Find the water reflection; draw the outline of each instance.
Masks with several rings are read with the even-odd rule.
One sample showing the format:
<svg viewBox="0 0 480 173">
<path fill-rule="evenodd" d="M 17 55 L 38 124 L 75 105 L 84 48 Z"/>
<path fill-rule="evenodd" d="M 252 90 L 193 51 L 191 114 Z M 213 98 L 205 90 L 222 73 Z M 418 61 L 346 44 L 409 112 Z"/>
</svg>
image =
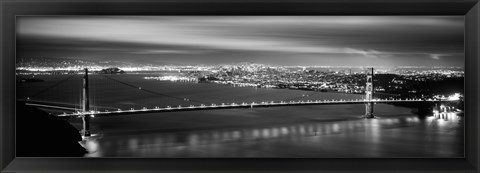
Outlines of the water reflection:
<svg viewBox="0 0 480 173">
<path fill-rule="evenodd" d="M 442 113 L 435 112 L 433 116 L 427 118 L 431 120 L 437 119 L 436 120 L 453 121 L 458 121 L 461 117 L 457 114 L 459 113 L 451 112 L 440 112 Z"/>
<path fill-rule="evenodd" d="M 92 137 L 84 139 L 83 141 L 79 142 L 87 151 L 88 153 L 84 156 L 89 157 L 101 157 L 103 156 L 102 151 L 103 151 L 100 146 L 99 137 L 95 135 L 92 135 Z M 109 144 L 108 140 L 107 142 L 104 143 L 104 145 L 108 146 Z"/>
<path fill-rule="evenodd" d="M 310 146 L 306 149 L 316 148 L 315 152 L 328 148 L 333 148 L 337 145 L 347 151 L 359 149 L 353 146 L 357 143 L 367 143 L 369 153 L 362 156 L 381 156 L 396 153 L 398 143 L 409 142 L 415 148 L 411 152 L 421 152 L 428 154 L 445 152 L 445 147 L 425 146 L 426 145 L 441 145 L 445 140 L 448 144 L 455 145 L 450 141 L 453 136 L 443 135 L 429 129 L 442 131 L 444 127 L 453 127 L 464 128 L 459 125 L 462 118 L 455 113 L 437 113 L 424 119 L 414 116 L 371 119 L 360 119 L 356 120 L 312 123 L 304 123 L 272 126 L 255 128 L 255 127 L 233 129 L 211 130 L 204 130 L 181 132 L 158 133 L 131 135 L 111 136 L 86 142 L 85 146 L 92 152 L 86 157 L 209 157 L 250 157 L 278 155 L 282 156 L 286 150 L 299 150 L 296 154 L 310 156 L 303 149 L 294 147 Z M 456 151 L 442 153 L 446 155 L 463 155 L 455 152 L 462 146 L 446 146 L 451 150 Z M 415 130 L 415 128 L 427 128 L 425 129 Z M 460 131 L 453 135 L 461 135 Z M 295 146 L 290 149 L 286 146 Z M 413 135 L 410 133 L 419 133 Z"/>
</svg>

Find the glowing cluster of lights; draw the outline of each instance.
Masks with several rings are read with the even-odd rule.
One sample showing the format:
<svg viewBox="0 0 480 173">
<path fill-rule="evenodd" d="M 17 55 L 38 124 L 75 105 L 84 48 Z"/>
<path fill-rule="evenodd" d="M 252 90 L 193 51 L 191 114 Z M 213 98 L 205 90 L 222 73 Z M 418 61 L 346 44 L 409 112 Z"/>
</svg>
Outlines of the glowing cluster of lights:
<svg viewBox="0 0 480 173">
<path fill-rule="evenodd" d="M 40 72 L 55 71 L 77 71 L 81 69 L 88 68 L 90 72 L 91 71 L 98 71 L 102 70 L 102 67 L 100 66 L 91 66 L 87 67 L 79 66 L 72 66 L 70 67 L 18 67 L 15 69 L 19 70 L 36 71 Z"/>
<path fill-rule="evenodd" d="M 231 81 L 212 81 L 217 84 L 232 85 L 240 87 L 258 87 L 259 85 L 260 84 L 250 83 L 246 83 Z"/>
<path fill-rule="evenodd" d="M 144 77 L 144 79 L 151 80 L 169 81 L 175 82 L 180 81 L 195 82 L 199 80 L 197 78 L 189 77 L 170 76 L 162 76 L 160 77 Z"/>
<path fill-rule="evenodd" d="M 448 97 L 448 100 L 460 100 L 461 95 L 459 94 L 461 93 L 455 93 L 455 94 Z"/>
</svg>

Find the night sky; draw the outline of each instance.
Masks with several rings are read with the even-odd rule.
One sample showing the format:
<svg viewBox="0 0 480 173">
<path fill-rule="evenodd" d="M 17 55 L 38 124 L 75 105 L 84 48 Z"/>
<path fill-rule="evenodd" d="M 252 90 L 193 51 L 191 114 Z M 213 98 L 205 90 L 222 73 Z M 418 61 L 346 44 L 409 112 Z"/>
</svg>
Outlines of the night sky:
<svg viewBox="0 0 480 173">
<path fill-rule="evenodd" d="M 134 16 L 59 16 L 37 17 L 22 16 L 17 18 L 17 58 L 26 57 L 34 57 L 75 58 L 89 60 L 107 60 L 168 65 L 221 64 L 247 62 L 275 65 L 331 66 L 464 66 L 464 16 Z"/>
</svg>

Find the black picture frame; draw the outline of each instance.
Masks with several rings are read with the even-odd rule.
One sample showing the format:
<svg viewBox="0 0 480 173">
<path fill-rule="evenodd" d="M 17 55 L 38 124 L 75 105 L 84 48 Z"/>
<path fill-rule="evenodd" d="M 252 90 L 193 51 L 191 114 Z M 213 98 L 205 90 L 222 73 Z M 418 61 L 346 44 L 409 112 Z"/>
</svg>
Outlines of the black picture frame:
<svg viewBox="0 0 480 173">
<path fill-rule="evenodd" d="M 110 172 L 118 171 L 125 172 L 210 172 L 214 171 L 227 172 L 298 172 L 302 171 L 315 172 L 385 172 L 389 171 L 402 172 L 478 172 L 480 164 L 479 155 L 479 111 L 480 99 L 479 90 L 480 79 L 479 74 L 480 60 L 480 4 L 478 0 L 202 0 L 139 0 L 107 0 L 103 1 L 85 0 L 0 0 L 1 11 L 0 82 L 0 171 L 5 172 Z M 15 158 L 15 151 L 15 19 L 16 15 L 458 15 L 465 16 L 465 112 L 466 118 L 465 125 L 466 129 L 465 136 L 465 158 L 437 159 L 388 159 L 376 158 L 354 159 L 290 159 L 286 158 L 270 159 L 225 159 L 221 158 L 211 159 L 192 159 L 108 158 Z"/>
</svg>

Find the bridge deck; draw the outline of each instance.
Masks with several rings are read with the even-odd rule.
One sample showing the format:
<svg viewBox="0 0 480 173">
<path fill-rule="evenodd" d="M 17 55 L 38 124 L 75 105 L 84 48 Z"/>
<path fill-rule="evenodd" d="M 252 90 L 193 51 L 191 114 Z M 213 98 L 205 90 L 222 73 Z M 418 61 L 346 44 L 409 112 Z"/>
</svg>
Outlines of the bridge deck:
<svg viewBox="0 0 480 173">
<path fill-rule="evenodd" d="M 69 105 L 59 105 L 43 104 L 40 102 L 27 102 L 27 105 L 46 108 L 54 108 L 59 107 L 59 109 L 74 111 L 76 112 L 71 113 L 65 113 L 57 116 L 68 117 L 77 117 L 86 115 L 95 116 L 108 116 L 128 114 L 153 113 L 164 112 L 187 111 L 203 110 L 222 109 L 249 108 L 265 107 L 288 106 L 316 105 L 349 104 L 355 104 L 378 103 L 388 103 L 411 102 L 444 102 L 450 100 L 434 100 L 430 99 L 426 100 L 420 99 L 407 99 L 399 100 L 401 99 L 387 100 L 376 99 L 370 100 L 361 100 L 324 100 L 290 101 L 286 102 L 286 101 L 275 102 L 273 101 L 245 103 L 217 104 L 206 105 L 202 104 L 201 105 L 179 106 L 173 107 L 169 106 L 160 108 L 160 107 L 138 109 L 122 110 L 119 109 L 115 111 L 97 111 L 81 112 L 77 109 L 73 108 L 67 106 Z"/>
</svg>

